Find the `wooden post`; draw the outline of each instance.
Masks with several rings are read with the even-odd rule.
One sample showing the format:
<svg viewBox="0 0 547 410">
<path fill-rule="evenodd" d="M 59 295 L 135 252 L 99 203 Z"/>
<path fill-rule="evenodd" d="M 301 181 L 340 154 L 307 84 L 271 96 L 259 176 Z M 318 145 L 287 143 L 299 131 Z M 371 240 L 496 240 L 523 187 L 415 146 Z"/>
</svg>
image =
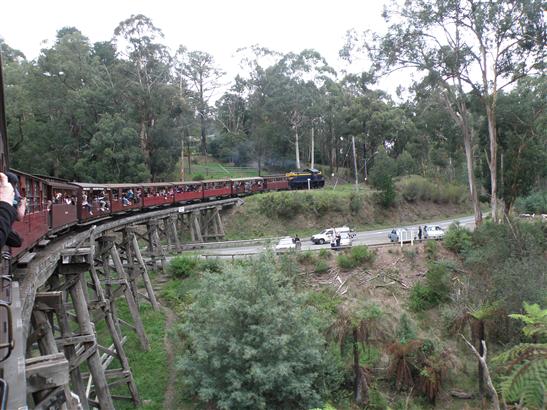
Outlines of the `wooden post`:
<svg viewBox="0 0 547 410">
<path fill-rule="evenodd" d="M 133 247 L 132 242 L 132 233 L 128 231 L 127 227 L 123 231 L 123 249 L 125 254 L 126 262 L 126 271 L 129 283 L 131 287 L 132 292 L 136 301 L 138 301 L 138 295 L 137 280 L 138 274 L 137 269 L 134 262 Z"/>
<path fill-rule="evenodd" d="M 141 253 L 136 236 L 132 232 L 132 243 L 133 251 L 138 261 L 141 268 L 141 271 L 146 290 L 150 301 L 155 311 L 159 311 L 159 305 L 156 299 L 155 295 L 148 273 L 146 265 Z"/>
<path fill-rule="evenodd" d="M 42 356 L 54 355 L 59 353 L 51 325 L 46 314 L 42 311 L 34 309 L 32 319 L 34 329 L 42 335 L 38 340 L 39 349 Z M 78 410 L 78 405 L 71 393 L 69 384 L 67 383 L 61 385 L 64 397 L 64 401 L 67 410 Z M 47 399 L 54 389 L 47 389 L 34 393 L 34 403 L 39 404 L 46 399 Z M 68 375 L 67 373 L 65 381 L 68 381 Z M 65 358 L 65 364 L 67 363 Z"/>
<path fill-rule="evenodd" d="M 136 302 L 128 282 L 126 274 L 118 252 L 115 243 L 112 243 L 111 250 L 111 256 L 121 281 L 121 285 L 125 287 L 123 290 L 133 322 L 143 350 L 147 351 L 151 350 L 148 341 Z"/>
<path fill-rule="evenodd" d="M 219 234 L 222 238 L 226 235 L 225 234 L 221 217 L 220 213 L 221 207 L 217 207 L 216 210 L 215 216 L 216 222 L 218 228 Z"/>
<path fill-rule="evenodd" d="M 82 284 L 83 280 L 82 274 L 79 274 L 79 279 L 74 286 L 71 287 L 69 291 L 71 296 L 73 305 L 76 313 L 76 317 L 82 335 L 93 335 L 93 341 L 82 343 L 85 350 L 94 350 L 87 359 L 88 366 L 92 375 L 98 400 L 102 409 L 115 410 L 112 399 L 97 349 L 97 343 L 95 339 L 95 334 L 93 326 L 91 322 L 84 295 L 84 292 Z"/>
<path fill-rule="evenodd" d="M 199 211 L 195 211 L 191 213 L 191 228 L 194 232 L 194 235 L 192 235 L 193 239 L 193 241 L 203 242 L 203 238 L 201 230 L 200 219 L 200 213 Z"/>
</svg>

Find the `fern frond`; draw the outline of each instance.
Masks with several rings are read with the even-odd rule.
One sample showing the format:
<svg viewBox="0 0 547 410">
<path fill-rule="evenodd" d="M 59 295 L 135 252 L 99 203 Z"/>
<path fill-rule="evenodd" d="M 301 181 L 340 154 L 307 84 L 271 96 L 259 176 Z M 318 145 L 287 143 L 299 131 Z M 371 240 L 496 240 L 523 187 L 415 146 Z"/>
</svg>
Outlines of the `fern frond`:
<svg viewBox="0 0 547 410">
<path fill-rule="evenodd" d="M 523 404 L 531 408 L 541 409 L 545 404 L 545 392 L 547 377 L 547 358 L 534 361 L 527 361 L 516 366 L 511 374 L 502 381 L 501 386 L 501 390 L 504 397 L 508 402 L 518 402 L 522 400 Z"/>
<path fill-rule="evenodd" d="M 547 358 L 547 344 L 522 343 L 522 344 L 517 345 L 493 358 L 493 362 L 498 365 L 503 364 L 507 367 L 509 367 L 515 364 L 519 361 L 530 360 L 534 358 Z"/>
</svg>

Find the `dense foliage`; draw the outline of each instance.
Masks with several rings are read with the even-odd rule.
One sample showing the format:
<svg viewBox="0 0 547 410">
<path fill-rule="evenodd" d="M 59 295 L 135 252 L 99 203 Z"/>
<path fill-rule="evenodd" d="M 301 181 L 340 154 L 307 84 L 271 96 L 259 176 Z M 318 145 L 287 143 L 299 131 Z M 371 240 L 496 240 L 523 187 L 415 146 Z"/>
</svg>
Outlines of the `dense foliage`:
<svg viewBox="0 0 547 410">
<path fill-rule="evenodd" d="M 473 95 L 450 89 L 432 75 L 413 85 L 406 101 L 397 103 L 383 91 L 374 89 L 375 76 L 364 73 L 339 73 L 315 50 L 283 54 L 258 46 L 239 51 L 244 67 L 216 102 L 211 99 L 214 90 L 218 91 L 223 72 L 210 54 L 180 46 L 174 53 L 164 45 L 162 32 L 147 16 L 135 15 L 117 25 L 112 41 L 93 43 L 75 27 L 60 28 L 53 43 L 32 61 L 0 39 L 5 72 L 7 120 L 12 166 L 21 170 L 76 180 L 112 182 L 179 179 L 181 147 L 187 172 L 194 166 L 191 158 L 196 155 L 212 154 L 222 161 L 279 171 L 294 167 L 317 166 L 336 178 L 352 176 L 352 137 L 355 138 L 357 167 L 360 180 L 368 179 L 379 189 L 378 202 L 389 207 L 395 200 L 394 177 L 417 174 L 438 180 L 431 186 L 419 179 L 410 179 L 402 189 L 406 201 L 431 200 L 443 203 L 458 203 L 469 195 L 460 188 L 469 175 L 461 128 L 447 109 L 442 92 L 451 91 L 465 101 L 473 134 L 487 135 L 491 116 Z M 496 115 L 500 138 L 498 159 L 499 193 L 509 210 L 517 197 L 528 194 L 534 186 L 539 188 L 546 174 L 544 101 L 546 83 L 531 70 L 513 77 L 522 79 L 512 90 L 498 90 Z M 479 187 L 490 188 L 489 168 L 481 155 L 472 155 Z M 535 1 L 527 1 L 527 30 L 542 32 L 544 26 Z M 444 72 L 439 68 L 449 63 L 439 54 L 439 67 L 418 66 L 431 74 L 439 70 L 449 78 L 455 66 Z M 405 18 L 425 18 L 426 14 L 412 14 L 430 2 L 418 2 L 406 10 Z M 489 141 L 476 137 L 472 146 L 477 153 L 489 150 Z M 365 51 L 347 46 L 340 54 L 350 60 Z M 388 47 L 372 61 L 382 66 L 386 56 L 393 56 Z M 504 75 L 515 69 L 512 59 L 504 60 Z M 537 44 L 531 43 L 524 48 L 529 54 L 537 52 Z M 411 53 L 416 44 L 408 41 L 401 50 Z M 503 22 L 513 29 L 511 9 Z M 421 23 L 430 25 L 443 15 L 432 16 Z M 359 211 L 359 202 L 355 199 L 350 210 L 355 213 Z M 495 19 L 488 22 L 488 33 L 498 23 Z M 390 33 L 395 44 L 402 33 Z M 321 214 L 321 203 L 312 209 Z M 447 7 L 438 13 L 450 13 L 452 9 Z"/>
<path fill-rule="evenodd" d="M 272 259 L 264 256 L 261 260 L 246 266 L 230 267 L 221 274 L 205 274 L 196 293 L 195 302 L 189 307 L 183 327 L 188 349 L 179 364 L 189 388 L 205 403 L 210 402 L 223 409 L 257 409 L 312 408 L 320 403 L 328 382 L 326 374 L 329 368 L 324 339 L 318 330 L 316 314 L 313 309 L 305 305 L 303 296 L 297 295 L 284 277 L 278 272 Z"/>
</svg>

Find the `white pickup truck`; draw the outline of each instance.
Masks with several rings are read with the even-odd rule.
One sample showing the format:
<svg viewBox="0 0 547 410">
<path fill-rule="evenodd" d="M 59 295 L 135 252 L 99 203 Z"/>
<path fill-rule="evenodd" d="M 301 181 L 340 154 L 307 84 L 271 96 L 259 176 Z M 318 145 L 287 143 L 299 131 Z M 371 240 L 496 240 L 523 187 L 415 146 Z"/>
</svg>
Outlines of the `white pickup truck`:
<svg viewBox="0 0 547 410">
<path fill-rule="evenodd" d="M 315 244 L 321 244 L 330 243 L 333 238 L 335 238 L 336 234 L 346 234 L 352 239 L 356 235 L 354 231 L 346 226 L 335 228 L 328 228 L 324 230 L 320 233 L 316 234 L 311 237 L 311 241 Z"/>
</svg>

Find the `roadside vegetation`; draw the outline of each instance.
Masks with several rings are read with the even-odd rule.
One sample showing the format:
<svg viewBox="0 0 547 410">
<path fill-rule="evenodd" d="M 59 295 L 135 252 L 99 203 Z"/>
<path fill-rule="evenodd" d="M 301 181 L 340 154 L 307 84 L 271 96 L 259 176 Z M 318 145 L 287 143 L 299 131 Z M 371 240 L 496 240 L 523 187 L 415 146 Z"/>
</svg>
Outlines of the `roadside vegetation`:
<svg viewBox="0 0 547 410">
<path fill-rule="evenodd" d="M 363 245 L 341 252 L 326 250 L 289 254 L 277 257 L 267 252 L 254 260 L 244 259 L 231 262 L 199 259 L 193 255 L 173 258 L 168 270 L 169 280 L 162 285 L 161 297 L 178 315 L 173 337 L 178 341 L 178 381 L 184 409 L 214 404 L 226 408 L 286 408 L 286 403 L 305 403 L 290 408 L 445 409 L 480 408 L 482 400 L 490 401 L 491 393 L 481 379 L 478 360 L 463 337 L 479 352 L 481 338 L 488 348 L 487 366 L 500 401 L 525 403 L 530 410 L 543 407 L 543 381 L 547 371 L 546 306 L 546 225 L 512 220 L 511 224 L 499 225 L 488 222 L 472 233 L 457 225 L 450 226 L 445 242 L 426 241 L 401 248 L 397 245 L 371 249 Z M 160 363 L 153 363 L 148 371 L 165 371 Z"/>
<path fill-rule="evenodd" d="M 246 197 L 244 206 L 235 209 L 224 217 L 227 239 L 242 239 L 280 236 L 297 234 L 303 237 L 316 233 L 322 228 L 347 225 L 354 229 L 367 230 L 379 227 L 392 227 L 401 223 L 424 222 L 463 215 L 469 215 L 472 211 L 464 186 L 439 183 L 418 176 L 397 178 L 395 185 L 395 197 L 393 206 L 386 207 L 379 203 L 377 197 L 379 191 L 366 185 L 360 185 L 358 191 L 353 184 L 329 185 L 320 190 L 275 192 Z M 409 185 L 416 183 L 418 195 L 408 199 L 404 196 Z"/>
</svg>

